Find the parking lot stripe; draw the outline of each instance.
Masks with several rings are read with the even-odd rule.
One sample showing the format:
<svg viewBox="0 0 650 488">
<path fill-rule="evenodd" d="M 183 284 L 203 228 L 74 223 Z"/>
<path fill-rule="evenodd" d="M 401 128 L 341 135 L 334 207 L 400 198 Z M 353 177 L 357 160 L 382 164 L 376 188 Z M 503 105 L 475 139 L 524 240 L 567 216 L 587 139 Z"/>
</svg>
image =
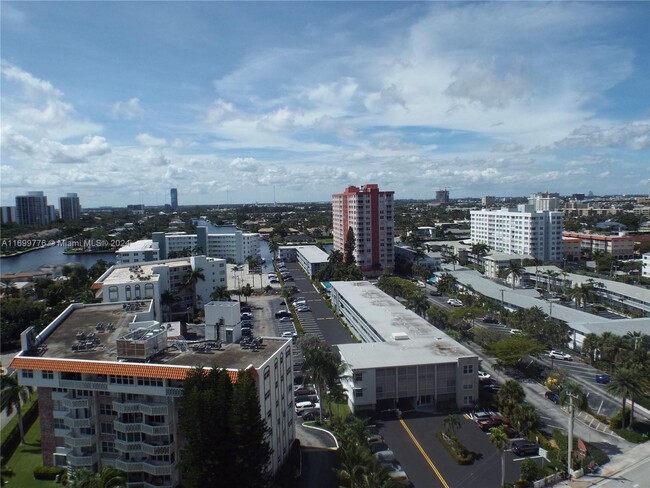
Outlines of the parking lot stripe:
<svg viewBox="0 0 650 488">
<path fill-rule="evenodd" d="M 430 458 L 426 453 L 409 428 L 403 419 L 400 419 L 400 422 L 403 427 L 422 455 L 430 466 L 442 484 L 445 488 L 449 488 L 449 486 L 440 473 Z"/>
</svg>

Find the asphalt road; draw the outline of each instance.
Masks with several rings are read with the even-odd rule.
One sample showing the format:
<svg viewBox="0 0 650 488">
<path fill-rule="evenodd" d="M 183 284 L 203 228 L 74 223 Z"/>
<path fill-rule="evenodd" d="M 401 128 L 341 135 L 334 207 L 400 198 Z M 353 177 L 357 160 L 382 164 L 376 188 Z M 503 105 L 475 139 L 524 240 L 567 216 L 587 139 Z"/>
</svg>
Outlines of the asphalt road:
<svg viewBox="0 0 650 488">
<path fill-rule="evenodd" d="M 622 471 L 612 478 L 598 482 L 592 486 L 600 488 L 647 488 L 650 484 L 650 459 L 646 457 L 646 459 Z"/>
</svg>

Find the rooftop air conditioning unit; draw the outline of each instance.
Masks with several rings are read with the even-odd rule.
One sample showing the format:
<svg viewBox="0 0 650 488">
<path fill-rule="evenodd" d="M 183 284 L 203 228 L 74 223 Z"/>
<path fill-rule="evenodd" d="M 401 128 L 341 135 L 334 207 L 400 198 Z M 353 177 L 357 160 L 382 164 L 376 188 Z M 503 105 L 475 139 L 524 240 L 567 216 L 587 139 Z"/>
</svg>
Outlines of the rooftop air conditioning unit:
<svg viewBox="0 0 650 488">
<path fill-rule="evenodd" d="M 393 341 L 408 340 L 409 338 L 408 334 L 404 332 L 395 332 L 397 333 L 392 333 L 391 336 Z"/>
</svg>

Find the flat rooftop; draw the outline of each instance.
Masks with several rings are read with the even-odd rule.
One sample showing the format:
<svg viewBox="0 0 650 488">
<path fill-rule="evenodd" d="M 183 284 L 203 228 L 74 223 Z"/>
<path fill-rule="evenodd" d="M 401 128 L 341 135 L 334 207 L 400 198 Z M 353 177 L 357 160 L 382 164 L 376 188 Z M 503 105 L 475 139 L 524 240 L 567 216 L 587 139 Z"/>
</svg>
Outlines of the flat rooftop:
<svg viewBox="0 0 650 488">
<path fill-rule="evenodd" d="M 68 309 L 56 319 L 59 323 L 41 343 L 37 357 L 48 359 L 66 359 L 117 362 L 117 339 L 125 336 L 131 331 L 130 324 L 142 324 L 143 328 L 158 323 L 152 320 L 136 321 L 139 312 L 126 310 L 121 303 L 103 303 L 88 305 L 76 304 Z M 292 340 L 284 338 L 263 337 L 259 349 L 244 349 L 238 344 L 222 344 L 221 350 L 194 351 L 193 345 L 203 343 L 202 326 L 190 325 L 198 341 L 181 341 L 184 346 L 182 351 L 174 345 L 178 342 L 178 331 L 173 322 L 169 328 L 164 321 L 163 326 L 167 327 L 168 338 L 167 343 L 169 348 L 152 357 L 148 364 L 165 364 L 194 367 L 199 366 L 234 369 L 243 369 L 249 366 L 260 367 L 280 348 Z M 99 342 L 93 349 L 73 351 L 72 346 L 78 343 L 77 334 L 82 331 L 87 339 L 92 333 Z M 145 300 L 140 312 L 146 312 L 151 305 L 151 301 Z M 103 331 L 97 330 L 96 324 L 104 322 Z M 109 323 L 113 325 L 110 332 L 106 327 Z M 135 362 L 128 361 L 119 364 L 129 364 Z"/>
<path fill-rule="evenodd" d="M 450 337 L 423 318 L 405 307 L 371 283 L 364 281 L 354 282 L 331 282 L 332 286 L 344 299 L 377 333 L 386 342 L 338 345 L 346 361 L 356 367 L 393 366 L 416 364 L 430 364 L 454 361 L 459 357 L 472 357 L 476 354 Z M 394 340 L 394 335 L 398 336 L 406 333 L 409 339 Z"/>
<path fill-rule="evenodd" d="M 143 240 L 139 240 L 128 244 L 120 248 L 118 252 L 134 252 L 141 251 L 158 249 L 158 245 L 157 242 L 154 249 L 153 242 L 151 239 L 145 239 Z"/>
<path fill-rule="evenodd" d="M 328 254 L 317 246 L 310 245 L 308 246 L 296 246 L 297 251 L 308 261 L 313 264 L 314 263 L 318 263 L 327 262 L 329 258 Z"/>
<path fill-rule="evenodd" d="M 113 267 L 111 272 L 103 281 L 104 285 L 133 282 L 151 282 L 159 280 L 159 274 L 153 272 L 153 266 L 159 266 L 159 264 L 153 265 L 146 263 L 137 263 L 139 264 L 123 265 L 117 265 Z"/>
</svg>

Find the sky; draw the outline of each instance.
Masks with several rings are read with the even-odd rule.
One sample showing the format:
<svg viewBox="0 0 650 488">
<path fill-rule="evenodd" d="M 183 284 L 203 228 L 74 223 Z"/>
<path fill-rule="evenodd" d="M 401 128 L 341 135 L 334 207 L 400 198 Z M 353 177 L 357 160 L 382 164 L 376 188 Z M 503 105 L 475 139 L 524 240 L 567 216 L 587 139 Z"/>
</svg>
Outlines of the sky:
<svg viewBox="0 0 650 488">
<path fill-rule="evenodd" d="M 0 2 L 1 124 L 0 196 L 2 205 L 13 205 L 15 196 L 40 189 L 53 205 L 67 192 L 78 192 L 83 207 L 169 204 L 171 187 L 178 187 L 179 205 L 326 201 L 349 186 L 376 183 L 399 199 L 432 199 L 436 190 L 447 188 L 451 198 L 493 196 L 527 196 L 534 192 L 614 194 L 648 194 L 650 178 L 650 2 L 152 2 Z"/>
</svg>

